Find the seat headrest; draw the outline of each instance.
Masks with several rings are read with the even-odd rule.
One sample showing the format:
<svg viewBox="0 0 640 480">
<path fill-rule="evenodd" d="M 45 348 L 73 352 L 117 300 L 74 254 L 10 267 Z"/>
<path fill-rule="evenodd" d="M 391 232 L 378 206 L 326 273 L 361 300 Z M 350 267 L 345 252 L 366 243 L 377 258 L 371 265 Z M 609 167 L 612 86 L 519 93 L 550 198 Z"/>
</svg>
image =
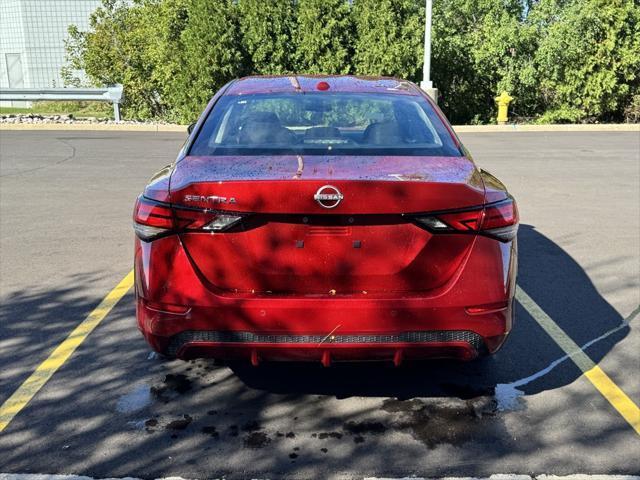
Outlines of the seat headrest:
<svg viewBox="0 0 640 480">
<path fill-rule="evenodd" d="M 342 139 L 343 137 L 339 129 L 335 127 L 329 126 L 323 126 L 319 127 L 314 127 L 310 128 L 305 131 L 305 139 L 313 140 L 314 139 Z"/>
<path fill-rule="evenodd" d="M 276 125 L 280 125 L 281 123 L 279 118 L 274 112 L 259 111 L 249 113 L 243 118 L 242 123 L 245 124 L 249 122 L 259 122 L 268 123 Z"/>
<path fill-rule="evenodd" d="M 399 127 L 396 122 L 390 121 L 386 121 L 384 122 L 374 123 L 369 125 L 365 130 L 363 135 L 363 139 L 365 143 L 377 145 L 390 145 L 399 143 L 403 143 L 403 138 Z"/>
</svg>

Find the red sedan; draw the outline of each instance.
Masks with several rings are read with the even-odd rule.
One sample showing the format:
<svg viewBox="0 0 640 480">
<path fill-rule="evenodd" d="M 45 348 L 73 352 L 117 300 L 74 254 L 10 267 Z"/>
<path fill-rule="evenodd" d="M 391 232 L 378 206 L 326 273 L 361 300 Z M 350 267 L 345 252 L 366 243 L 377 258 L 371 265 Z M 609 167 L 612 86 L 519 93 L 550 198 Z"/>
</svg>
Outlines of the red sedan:
<svg viewBox="0 0 640 480">
<path fill-rule="evenodd" d="M 504 342 L 512 326 L 518 219 L 516 203 L 499 180 L 477 167 L 436 105 L 414 84 L 396 79 L 341 76 L 248 77 L 229 83 L 215 95 L 193 128 L 175 163 L 156 173 L 137 200 L 134 211 L 137 324 L 153 349 L 167 356 L 185 358 L 249 359 L 254 365 L 271 360 L 318 361 L 327 366 L 336 361 L 387 360 L 399 365 L 406 359 L 440 357 L 471 359 L 497 351 Z"/>
</svg>

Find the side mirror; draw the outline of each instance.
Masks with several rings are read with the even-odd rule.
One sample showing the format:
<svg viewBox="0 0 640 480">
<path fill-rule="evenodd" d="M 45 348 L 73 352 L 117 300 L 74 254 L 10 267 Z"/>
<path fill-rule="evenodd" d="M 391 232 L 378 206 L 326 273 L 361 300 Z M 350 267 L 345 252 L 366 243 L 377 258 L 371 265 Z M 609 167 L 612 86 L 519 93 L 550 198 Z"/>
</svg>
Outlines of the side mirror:
<svg viewBox="0 0 640 480">
<path fill-rule="evenodd" d="M 193 124 L 190 124 L 187 128 L 189 134 L 191 134 L 193 131 L 196 125 L 196 123 L 191 123 Z"/>
</svg>

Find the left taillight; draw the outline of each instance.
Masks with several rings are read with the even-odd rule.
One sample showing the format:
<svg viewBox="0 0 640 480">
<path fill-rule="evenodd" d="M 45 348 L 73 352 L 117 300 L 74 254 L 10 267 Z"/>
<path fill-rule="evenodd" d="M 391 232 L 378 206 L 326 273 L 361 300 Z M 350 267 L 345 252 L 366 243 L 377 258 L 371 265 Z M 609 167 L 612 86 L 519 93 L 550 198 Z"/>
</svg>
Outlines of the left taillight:
<svg viewBox="0 0 640 480">
<path fill-rule="evenodd" d="M 512 240 L 517 236 L 519 217 L 517 207 L 513 198 L 509 197 L 505 200 L 498 202 L 456 211 L 438 212 L 414 216 L 413 220 L 419 225 L 435 233 L 463 233 L 484 235 L 505 242 Z"/>
<path fill-rule="evenodd" d="M 136 201 L 133 217 L 134 231 L 139 238 L 145 241 L 150 241 L 165 236 L 186 231 L 221 232 L 228 230 L 242 220 L 243 216 L 222 212 L 217 212 L 206 210 L 179 208 L 173 207 L 169 204 L 153 200 L 140 196 Z"/>
<path fill-rule="evenodd" d="M 136 235 L 143 240 L 148 241 L 172 233 L 174 227 L 173 214 L 170 205 L 160 202 L 150 200 L 141 196 L 137 198 L 133 215 L 133 225 Z"/>
</svg>

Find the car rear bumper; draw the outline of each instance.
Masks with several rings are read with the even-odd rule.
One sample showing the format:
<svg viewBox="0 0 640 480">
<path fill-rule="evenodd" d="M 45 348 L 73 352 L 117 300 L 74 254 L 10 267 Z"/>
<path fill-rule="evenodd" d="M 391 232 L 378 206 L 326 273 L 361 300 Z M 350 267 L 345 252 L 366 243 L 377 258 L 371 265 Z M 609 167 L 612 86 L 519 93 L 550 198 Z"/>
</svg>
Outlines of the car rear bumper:
<svg viewBox="0 0 640 480">
<path fill-rule="evenodd" d="M 378 303 L 342 309 L 336 304 L 306 309 L 293 300 L 291 308 L 259 308 L 253 316 L 250 307 L 240 312 L 233 308 L 192 307 L 180 313 L 161 310 L 139 297 L 137 312 L 139 328 L 154 349 L 168 356 L 188 359 L 200 357 L 246 359 L 256 364 L 263 360 L 288 361 L 319 361 L 326 365 L 337 361 L 388 360 L 398 364 L 407 359 L 432 358 L 452 358 L 470 360 L 482 355 L 495 352 L 503 343 L 511 327 L 511 302 L 503 308 L 483 315 L 469 315 L 464 309 L 448 308 L 437 310 L 406 305 L 402 309 L 395 301 L 392 308 L 382 306 Z M 344 304 L 347 300 L 336 300 Z"/>
<path fill-rule="evenodd" d="M 463 360 L 471 360 L 486 352 L 481 338 L 471 332 L 446 332 L 448 337 L 460 336 L 461 340 L 419 342 L 359 343 L 298 343 L 224 342 L 200 340 L 202 334 L 215 336 L 216 332 L 187 332 L 171 339 L 167 351 L 179 358 L 188 359 L 205 357 L 248 360 L 256 366 L 262 361 L 305 361 L 320 362 L 327 367 L 335 362 L 372 360 L 383 361 L 392 361 L 397 367 L 406 360 L 428 358 L 457 358 Z M 443 332 L 419 332 L 431 335 Z M 476 337 L 462 340 L 463 336 Z"/>
<path fill-rule="evenodd" d="M 163 262 L 170 262 L 170 275 L 155 276 L 150 266 L 161 261 L 154 257 L 154 245 L 137 242 L 135 267 L 138 327 L 152 347 L 163 354 L 185 359 L 199 357 L 250 359 L 255 365 L 263 360 L 319 361 L 326 365 L 339 361 L 388 360 L 400 365 L 405 359 L 432 358 L 454 358 L 469 360 L 498 350 L 511 330 L 516 266 L 515 244 L 500 244 L 494 240 L 483 238 L 475 242 L 482 255 L 471 254 L 465 266 L 446 287 L 431 295 L 390 294 L 386 295 L 285 296 L 265 295 L 220 295 L 205 288 L 177 242 L 173 249 L 161 248 Z M 157 242 L 175 242 L 168 238 Z"/>
</svg>

